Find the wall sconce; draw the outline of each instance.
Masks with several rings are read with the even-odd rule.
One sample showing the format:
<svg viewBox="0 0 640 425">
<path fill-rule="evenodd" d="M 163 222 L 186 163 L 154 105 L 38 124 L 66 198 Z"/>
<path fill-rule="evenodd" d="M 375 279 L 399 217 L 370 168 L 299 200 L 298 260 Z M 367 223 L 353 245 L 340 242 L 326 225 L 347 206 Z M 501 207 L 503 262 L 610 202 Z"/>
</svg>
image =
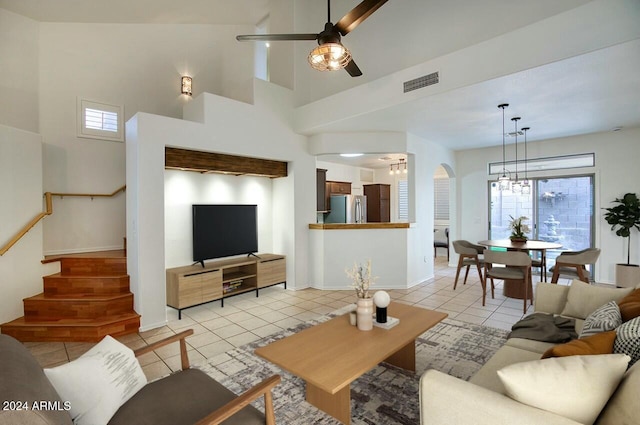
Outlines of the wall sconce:
<svg viewBox="0 0 640 425">
<path fill-rule="evenodd" d="M 192 77 L 186 76 L 182 76 L 181 81 L 181 93 L 190 96 L 192 96 Z"/>
</svg>

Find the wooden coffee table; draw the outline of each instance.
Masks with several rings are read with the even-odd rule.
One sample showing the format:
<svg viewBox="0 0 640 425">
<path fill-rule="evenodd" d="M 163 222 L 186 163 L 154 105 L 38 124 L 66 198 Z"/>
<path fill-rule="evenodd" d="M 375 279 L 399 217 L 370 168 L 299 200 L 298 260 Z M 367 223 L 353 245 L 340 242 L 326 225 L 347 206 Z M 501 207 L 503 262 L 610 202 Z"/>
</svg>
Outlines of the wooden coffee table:
<svg viewBox="0 0 640 425">
<path fill-rule="evenodd" d="M 383 361 L 408 370 L 415 371 L 415 339 L 420 335 L 447 317 L 447 314 L 398 303 L 391 303 L 387 315 L 401 319 L 399 324 L 388 330 L 375 327 L 370 331 L 361 331 L 349 324 L 349 314 L 342 315 L 260 348 L 256 349 L 255 353 L 291 373 L 306 381 L 306 400 L 310 403 L 344 423 L 349 425 L 351 417 L 350 396 L 350 383 Z"/>
</svg>

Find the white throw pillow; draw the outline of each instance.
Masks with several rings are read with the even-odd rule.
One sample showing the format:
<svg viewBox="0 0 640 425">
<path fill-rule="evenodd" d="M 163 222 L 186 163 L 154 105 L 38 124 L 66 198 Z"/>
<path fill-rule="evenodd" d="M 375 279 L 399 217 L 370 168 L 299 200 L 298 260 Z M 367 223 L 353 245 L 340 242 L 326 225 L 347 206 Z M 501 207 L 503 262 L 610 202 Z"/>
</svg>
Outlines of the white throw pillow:
<svg viewBox="0 0 640 425">
<path fill-rule="evenodd" d="M 70 401 L 70 413 L 75 425 L 99 425 L 106 424 L 120 407 L 143 387 L 148 382 L 132 350 L 110 336 L 106 336 L 103 340 L 79 358 L 69 363 L 50 369 L 44 369 L 46 376 L 53 385 L 63 401 Z"/>
<path fill-rule="evenodd" d="M 548 411 L 584 424 L 593 424 L 611 396 L 615 391 L 627 368 L 630 357 L 622 354 L 603 354 L 596 355 L 557 357 L 540 360 L 512 364 L 498 371 L 498 375 L 506 390 L 506 396 L 525 404 Z"/>
<path fill-rule="evenodd" d="M 610 301 L 597 309 L 588 316 L 585 320 L 579 338 L 582 338 L 604 332 L 614 330 L 622 324 L 622 318 L 619 306 L 615 301 Z"/>
<path fill-rule="evenodd" d="M 579 280 L 573 280 L 569 289 L 567 297 L 567 302 L 561 315 L 571 317 L 583 319 L 587 318 L 591 313 L 601 306 L 610 301 L 619 301 L 634 290 L 634 288 L 607 288 L 588 284 Z"/>
</svg>

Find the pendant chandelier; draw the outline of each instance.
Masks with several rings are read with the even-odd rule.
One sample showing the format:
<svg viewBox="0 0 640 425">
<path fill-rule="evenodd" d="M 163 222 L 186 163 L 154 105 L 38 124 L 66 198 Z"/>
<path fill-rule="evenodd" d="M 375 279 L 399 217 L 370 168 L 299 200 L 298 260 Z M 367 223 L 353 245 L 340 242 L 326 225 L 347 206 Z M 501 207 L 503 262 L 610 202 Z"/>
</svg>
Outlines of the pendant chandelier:
<svg viewBox="0 0 640 425">
<path fill-rule="evenodd" d="M 521 191 L 523 195 L 527 195 L 531 194 L 531 186 L 527 175 L 528 169 L 527 142 L 527 131 L 530 130 L 530 127 L 523 127 L 522 130 L 524 133 L 524 179 L 522 182 L 522 187 Z"/>
<path fill-rule="evenodd" d="M 511 119 L 514 123 L 515 148 L 515 180 L 512 182 L 511 187 L 512 192 L 517 194 L 522 192 L 522 183 L 519 179 L 518 172 L 518 132 L 517 123 L 522 117 L 514 117 Z"/>
<path fill-rule="evenodd" d="M 390 169 L 389 173 L 390 175 L 397 174 L 401 174 L 401 173 L 405 174 L 408 172 L 407 169 L 407 163 L 406 163 L 404 158 L 398 158 L 399 163 L 390 164 Z M 395 166 L 395 171 L 394 169 Z"/>
<path fill-rule="evenodd" d="M 503 158 L 502 165 L 503 165 L 502 174 L 498 180 L 498 186 L 500 191 L 508 190 L 510 186 L 510 173 L 506 170 L 505 147 L 505 120 L 504 122 L 505 114 L 504 109 L 510 105 L 508 104 L 501 104 L 497 106 L 502 110 L 502 154 Z"/>
</svg>

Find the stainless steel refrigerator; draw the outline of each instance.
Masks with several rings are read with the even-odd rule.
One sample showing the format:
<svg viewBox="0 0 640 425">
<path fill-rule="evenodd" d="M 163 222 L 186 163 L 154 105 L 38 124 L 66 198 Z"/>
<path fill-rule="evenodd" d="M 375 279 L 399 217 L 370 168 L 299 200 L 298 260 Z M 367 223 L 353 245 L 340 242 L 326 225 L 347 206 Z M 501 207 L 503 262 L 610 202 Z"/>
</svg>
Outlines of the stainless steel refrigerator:
<svg viewBox="0 0 640 425">
<path fill-rule="evenodd" d="M 325 216 L 324 223 L 366 223 L 367 206 L 366 196 L 362 195 L 332 195 L 330 198 L 330 212 Z"/>
</svg>

